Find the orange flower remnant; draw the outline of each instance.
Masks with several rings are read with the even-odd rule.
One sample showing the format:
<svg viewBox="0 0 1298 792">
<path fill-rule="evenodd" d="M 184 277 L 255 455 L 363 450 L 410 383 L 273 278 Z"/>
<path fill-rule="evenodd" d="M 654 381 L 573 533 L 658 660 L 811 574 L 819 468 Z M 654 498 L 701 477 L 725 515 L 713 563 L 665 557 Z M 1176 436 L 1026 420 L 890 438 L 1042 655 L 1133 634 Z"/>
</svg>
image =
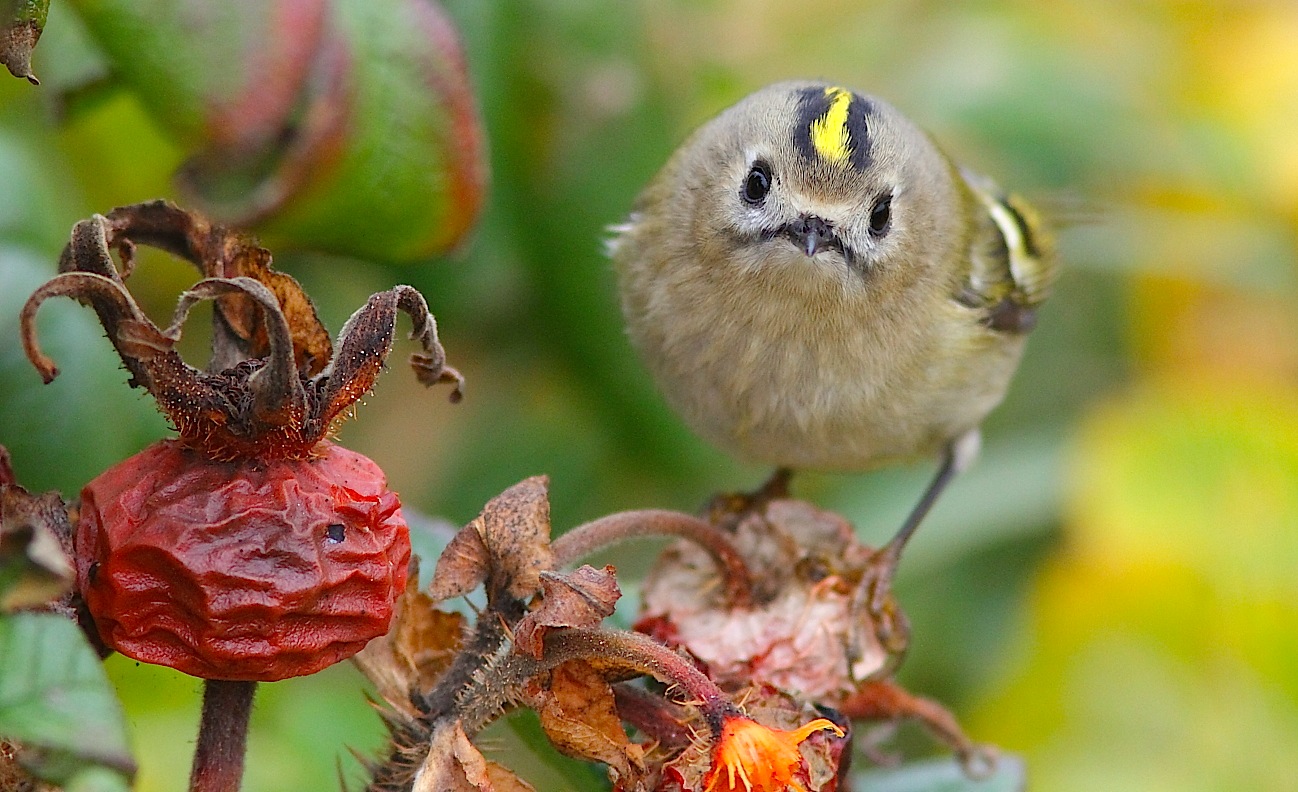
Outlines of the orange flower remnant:
<svg viewBox="0 0 1298 792">
<path fill-rule="evenodd" d="M 720 737 L 713 748 L 713 764 L 704 779 L 704 792 L 782 792 L 790 786 L 798 792 L 808 792 L 793 776 L 804 762 L 798 746 L 814 733 L 823 730 L 831 731 L 838 737 L 845 736 L 841 728 L 825 718 L 819 718 L 791 731 L 768 727 L 746 717 L 736 716 L 727 718 Z"/>
</svg>

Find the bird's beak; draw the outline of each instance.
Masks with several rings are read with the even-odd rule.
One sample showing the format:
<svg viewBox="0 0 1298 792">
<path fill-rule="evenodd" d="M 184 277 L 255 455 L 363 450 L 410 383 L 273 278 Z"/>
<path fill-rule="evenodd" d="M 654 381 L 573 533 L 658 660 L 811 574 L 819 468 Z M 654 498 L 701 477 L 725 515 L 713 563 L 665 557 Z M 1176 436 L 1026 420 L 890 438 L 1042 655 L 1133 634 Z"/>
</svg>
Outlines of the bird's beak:
<svg viewBox="0 0 1298 792">
<path fill-rule="evenodd" d="M 813 215 L 804 215 L 784 226 L 784 232 L 796 246 L 804 252 L 806 256 L 810 257 L 823 250 L 830 248 L 841 248 L 841 244 L 829 223 L 820 217 Z"/>
</svg>

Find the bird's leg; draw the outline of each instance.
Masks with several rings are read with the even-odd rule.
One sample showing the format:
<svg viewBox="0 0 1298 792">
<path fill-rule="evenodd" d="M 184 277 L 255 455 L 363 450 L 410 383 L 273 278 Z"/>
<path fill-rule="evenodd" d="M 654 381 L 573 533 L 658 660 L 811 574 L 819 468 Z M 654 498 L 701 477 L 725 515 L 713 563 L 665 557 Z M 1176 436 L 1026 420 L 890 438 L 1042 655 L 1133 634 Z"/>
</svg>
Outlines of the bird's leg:
<svg viewBox="0 0 1298 792">
<path fill-rule="evenodd" d="M 981 436 L 979 430 L 974 428 L 949 443 L 944 450 L 941 464 L 937 473 L 894 537 L 874 554 L 866 580 L 870 590 L 868 605 L 870 613 L 877 614 L 884 608 L 903 549 L 941 494 L 952 480 L 976 459 L 981 445 Z"/>
</svg>

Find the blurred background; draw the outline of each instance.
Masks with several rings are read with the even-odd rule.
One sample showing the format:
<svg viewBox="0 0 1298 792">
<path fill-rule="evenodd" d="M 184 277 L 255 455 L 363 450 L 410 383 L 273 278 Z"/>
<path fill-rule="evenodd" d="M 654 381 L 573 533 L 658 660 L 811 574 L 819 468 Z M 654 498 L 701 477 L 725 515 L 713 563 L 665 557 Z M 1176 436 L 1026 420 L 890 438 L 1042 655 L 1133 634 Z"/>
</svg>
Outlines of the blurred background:
<svg viewBox="0 0 1298 792">
<path fill-rule="evenodd" d="M 461 36 L 489 150 L 491 177 L 485 210 L 467 241 L 446 256 L 413 256 L 371 223 L 333 226 L 333 253 L 309 252 L 311 233 L 270 223 L 264 236 L 279 266 L 302 281 L 333 332 L 369 294 L 403 281 L 422 289 L 438 318 L 447 353 L 470 383 L 462 405 L 422 389 L 397 361 L 341 434 L 342 442 L 378 460 L 406 503 L 461 525 L 498 491 L 533 473 L 550 474 L 556 531 L 611 511 L 646 506 L 694 510 L 715 491 L 755 487 L 769 471 L 736 465 L 698 440 L 665 408 L 624 338 L 603 240 L 647 180 L 692 127 L 762 84 L 789 77 L 822 77 L 883 96 L 931 131 L 954 157 L 1027 197 L 1056 219 L 1065 270 L 1007 399 L 985 426 L 985 455 L 941 500 L 903 562 L 899 597 L 914 626 L 902 682 L 953 707 L 974 737 L 1026 756 L 1033 790 L 1298 790 L 1298 44 L 1298 6 L 1289 0 L 1241 2 L 858 2 L 751 0 L 445 0 Z M 65 299 L 42 309 L 41 339 L 64 373 L 46 387 L 21 354 L 15 316 L 29 293 L 51 275 L 73 222 L 121 204 L 179 195 L 172 175 L 192 152 L 195 134 L 167 117 L 167 80 L 106 87 L 104 27 L 86 27 L 108 2 L 55 3 L 33 65 L 43 85 L 0 79 L 0 436 L 24 485 L 71 495 L 98 472 L 167 433 L 148 396 L 133 390 L 89 311 Z M 254 717 L 246 791 L 331 787 L 361 772 L 345 747 L 371 752 L 383 738 L 358 674 L 346 663 L 317 676 L 263 686 Z M 107 665 L 124 698 L 146 792 L 182 788 L 197 720 L 199 681 L 115 656 Z M 848 516 L 872 544 L 888 538 L 932 474 L 930 464 L 868 474 L 799 476 L 795 493 Z M 161 255 L 145 258 L 131 285 L 161 321 L 194 271 Z M 395 183 L 381 205 L 419 211 L 420 196 Z M 202 319 L 189 323 L 187 356 L 203 364 Z M 627 576 L 643 568 L 643 548 L 612 557 Z M 566 788 L 554 769 L 529 774 L 540 790 Z"/>
</svg>

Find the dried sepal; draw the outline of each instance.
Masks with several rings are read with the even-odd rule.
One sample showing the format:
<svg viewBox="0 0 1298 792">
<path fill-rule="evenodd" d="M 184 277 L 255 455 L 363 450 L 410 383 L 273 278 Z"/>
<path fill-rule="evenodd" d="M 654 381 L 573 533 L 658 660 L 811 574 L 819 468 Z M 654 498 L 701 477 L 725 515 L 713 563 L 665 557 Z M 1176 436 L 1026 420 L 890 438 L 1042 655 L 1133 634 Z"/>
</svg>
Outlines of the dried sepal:
<svg viewBox="0 0 1298 792">
<path fill-rule="evenodd" d="M 131 376 L 131 384 L 148 390 L 180 433 L 182 441 L 216 460 L 307 458 L 343 412 L 370 389 L 391 348 L 397 310 L 410 314 L 421 350 L 411 358 L 418 379 L 424 384 L 453 383 L 452 400 L 461 395 L 462 376 L 447 365 L 432 317 L 421 294 L 405 285 L 376 295 L 349 320 L 338 342 L 343 349 L 339 360 L 311 302 L 294 279 L 270 268 L 271 255 L 249 238 L 161 200 L 119 208 L 76 224 L 60 259 L 60 274 L 31 295 L 21 314 L 22 338 L 29 357 L 47 383 L 57 374 L 57 366 L 40 351 L 35 328 L 36 309 L 51 296 L 68 296 L 93 307 Z M 159 247 L 196 264 L 206 278 L 182 296 L 172 326 L 162 331 L 140 309 L 123 282 L 133 270 L 137 243 Z M 210 367 L 201 372 L 185 363 L 174 349 L 183 322 L 194 302 L 215 299 L 213 353 Z M 120 254 L 121 271 L 113 264 L 112 250 Z"/>
<path fill-rule="evenodd" d="M 614 612 L 616 603 L 621 594 L 615 575 L 616 570 L 610 565 L 599 571 L 587 564 L 570 573 L 542 571 L 540 577 L 543 592 L 540 606 L 525 616 L 514 629 L 516 649 L 539 659 L 542 655 L 544 634 L 549 628 L 594 627 Z"/>
<path fill-rule="evenodd" d="M 562 752 L 575 758 L 600 762 L 608 766 L 617 789 L 638 789 L 646 771 L 643 748 L 629 741 L 621 723 L 613 692 L 607 680 L 589 664 L 579 659 L 560 664 L 551 671 L 533 678 L 527 686 L 525 702 L 538 713 L 541 725 L 553 745 Z"/>
<path fill-rule="evenodd" d="M 132 384 L 147 388 L 152 381 L 149 371 L 131 349 L 122 350 L 119 341 L 120 336 L 119 327 L 123 322 L 133 322 L 152 328 L 160 338 L 161 333 L 138 306 L 114 271 L 111 276 L 89 271 L 64 273 L 39 287 L 29 298 L 20 312 L 21 339 L 27 356 L 47 384 L 57 377 L 59 370 L 54 361 L 42 352 L 35 327 L 35 316 L 42 303 L 53 297 L 70 297 L 94 309 L 132 377 Z"/>
<path fill-rule="evenodd" d="M 294 357 L 290 325 L 274 294 L 261 283 L 251 277 L 240 276 L 232 278 L 210 278 L 200 281 L 182 294 L 175 311 L 172 324 L 163 334 L 178 340 L 181 328 L 193 305 L 202 300 L 218 300 L 223 297 L 241 295 L 249 299 L 258 310 L 268 341 L 264 364 L 248 376 L 247 383 L 251 396 L 251 417 L 265 427 L 280 427 L 302 423 L 306 410 L 306 397 Z"/>
<path fill-rule="evenodd" d="M 534 476 L 514 485 L 488 503 L 480 515 L 461 530 L 439 557 L 429 593 L 435 602 L 468 593 L 485 582 L 489 605 L 503 597 L 524 601 L 541 590 L 541 572 L 553 568 L 554 562 L 549 543 L 550 529 L 548 490 L 548 476 Z"/>
<path fill-rule="evenodd" d="M 488 577 L 491 554 L 478 528 L 476 519 L 459 531 L 447 545 L 439 556 L 433 575 L 429 593 L 433 602 L 440 602 L 470 593 Z"/>
<path fill-rule="evenodd" d="M 454 402 L 461 400 L 464 381 L 459 372 L 447 365 L 444 351 L 438 340 L 435 322 L 422 295 L 410 286 L 401 285 L 389 290 L 372 295 L 364 306 L 353 314 L 340 331 L 336 353 L 320 377 L 324 384 L 319 416 L 320 421 L 329 423 L 369 391 L 380 372 L 392 347 L 397 310 L 401 310 L 410 316 L 413 326 L 410 337 L 421 345 L 422 352 L 411 355 L 411 365 L 419 381 L 427 387 L 446 382 L 455 386 L 449 398 Z"/>
</svg>

